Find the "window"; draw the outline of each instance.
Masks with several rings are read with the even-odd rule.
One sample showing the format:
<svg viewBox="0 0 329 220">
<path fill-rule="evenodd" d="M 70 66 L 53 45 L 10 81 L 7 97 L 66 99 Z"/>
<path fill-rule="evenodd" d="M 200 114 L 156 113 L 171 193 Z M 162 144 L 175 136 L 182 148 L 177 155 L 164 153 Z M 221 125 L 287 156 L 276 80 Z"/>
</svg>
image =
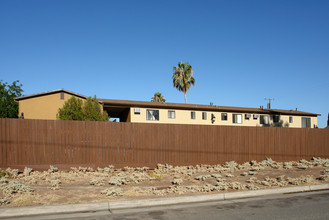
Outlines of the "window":
<svg viewBox="0 0 329 220">
<path fill-rule="evenodd" d="M 171 119 L 175 119 L 175 111 L 168 111 L 168 118 Z"/>
<path fill-rule="evenodd" d="M 242 122 L 242 114 L 233 114 L 233 123 L 237 124 L 241 124 Z"/>
<path fill-rule="evenodd" d="M 159 121 L 159 110 L 147 110 L 146 115 L 146 119 L 148 120 Z"/>
<path fill-rule="evenodd" d="M 259 115 L 258 114 L 254 114 L 253 117 L 254 121 L 255 120 L 259 118 Z"/>
<path fill-rule="evenodd" d="M 291 115 L 289 118 L 289 123 L 293 123 L 293 117 Z"/>
<path fill-rule="evenodd" d="M 267 125 L 269 125 L 269 116 L 267 115 L 261 115 L 260 118 L 260 124 Z"/>
<path fill-rule="evenodd" d="M 221 113 L 221 120 L 224 121 L 228 120 L 227 113 Z"/>
<path fill-rule="evenodd" d="M 64 92 L 61 92 L 60 95 L 60 99 L 63 100 L 64 100 Z"/>
<path fill-rule="evenodd" d="M 251 118 L 251 114 L 245 114 L 245 119 L 249 120 Z"/>
<path fill-rule="evenodd" d="M 140 114 L 140 108 L 134 108 L 134 114 Z"/>
<path fill-rule="evenodd" d="M 273 121 L 274 123 L 278 123 L 280 120 L 280 116 L 278 115 L 273 115 Z"/>
<path fill-rule="evenodd" d="M 308 117 L 302 117 L 302 128 L 311 128 L 311 119 Z"/>
<path fill-rule="evenodd" d="M 196 117 L 195 112 L 191 112 L 191 119 L 195 119 Z"/>
<path fill-rule="evenodd" d="M 202 118 L 203 120 L 207 120 L 207 113 L 206 112 L 202 112 Z"/>
</svg>

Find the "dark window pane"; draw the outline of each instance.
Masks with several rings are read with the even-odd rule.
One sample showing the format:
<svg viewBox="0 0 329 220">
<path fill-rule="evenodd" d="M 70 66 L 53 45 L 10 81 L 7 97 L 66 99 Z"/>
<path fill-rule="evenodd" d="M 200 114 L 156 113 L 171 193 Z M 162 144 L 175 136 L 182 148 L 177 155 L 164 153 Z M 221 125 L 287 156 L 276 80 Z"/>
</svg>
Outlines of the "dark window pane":
<svg viewBox="0 0 329 220">
<path fill-rule="evenodd" d="M 260 124 L 267 125 L 269 124 L 269 119 L 268 115 L 261 115 L 260 118 Z"/>
<path fill-rule="evenodd" d="M 280 121 L 280 116 L 278 115 L 274 115 L 273 118 L 273 122 L 276 123 Z"/>
<path fill-rule="evenodd" d="M 202 119 L 205 120 L 207 119 L 207 114 L 208 113 L 204 112 L 202 114 Z"/>
<path fill-rule="evenodd" d="M 302 128 L 311 128 L 311 119 L 306 117 L 303 117 L 302 120 Z"/>
</svg>

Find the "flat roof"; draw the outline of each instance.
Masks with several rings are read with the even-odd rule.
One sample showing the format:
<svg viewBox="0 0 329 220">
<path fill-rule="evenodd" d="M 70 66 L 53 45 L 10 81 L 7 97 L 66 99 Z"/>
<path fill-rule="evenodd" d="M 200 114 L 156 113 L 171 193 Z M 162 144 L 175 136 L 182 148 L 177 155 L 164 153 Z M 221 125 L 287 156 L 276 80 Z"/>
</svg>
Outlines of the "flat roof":
<svg viewBox="0 0 329 220">
<path fill-rule="evenodd" d="M 271 114 L 293 115 L 314 116 L 319 116 L 320 114 L 306 112 L 294 110 L 269 109 L 254 108 L 244 107 L 219 106 L 215 105 L 202 105 L 192 104 L 170 103 L 165 102 L 163 103 L 158 102 L 138 101 L 125 100 L 105 99 L 99 99 L 104 105 L 104 107 L 112 107 L 110 106 L 117 107 L 121 106 L 130 107 L 139 107 L 150 108 L 171 109 L 194 110 L 224 112 L 233 112 L 248 113 Z"/>
</svg>

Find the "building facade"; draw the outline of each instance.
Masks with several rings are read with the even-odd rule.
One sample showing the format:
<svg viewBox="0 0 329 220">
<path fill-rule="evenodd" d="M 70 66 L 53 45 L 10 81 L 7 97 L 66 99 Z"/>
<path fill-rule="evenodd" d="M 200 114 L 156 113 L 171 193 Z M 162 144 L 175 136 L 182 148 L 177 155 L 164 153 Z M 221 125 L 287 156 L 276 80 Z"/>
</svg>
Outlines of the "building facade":
<svg viewBox="0 0 329 220">
<path fill-rule="evenodd" d="M 240 126 L 268 126 L 279 125 L 296 128 L 317 128 L 317 118 L 318 114 L 305 112 L 294 110 L 267 109 L 259 108 L 251 108 L 231 107 L 207 105 L 180 104 L 176 103 L 162 103 L 120 100 L 115 100 L 101 99 L 104 105 L 104 110 L 108 111 L 109 115 L 120 118 L 120 121 L 138 123 L 154 123 L 177 124 L 219 125 Z"/>
<path fill-rule="evenodd" d="M 65 102 L 73 96 L 77 98 L 85 100 L 87 97 L 79 94 L 68 91 L 63 89 L 58 90 L 50 91 L 36 94 L 17 97 L 15 99 L 19 104 L 19 117 L 23 116 L 25 120 L 26 119 L 39 119 L 52 120 L 56 120 L 56 116 L 59 108 L 61 108 Z"/>
<path fill-rule="evenodd" d="M 269 126 L 278 125 L 296 128 L 317 128 L 317 117 L 319 114 L 305 112 L 294 110 L 269 109 L 259 108 L 250 108 L 204 105 L 185 104 L 173 103 L 165 103 L 138 101 L 103 99 L 98 99 L 103 106 L 103 110 L 107 111 L 111 118 L 116 118 L 120 122 L 143 123 L 187 124 L 208 125 L 250 126 Z M 25 119 L 42 119 L 55 120 L 59 108 L 63 106 L 64 102 L 73 96 L 84 100 L 88 97 L 62 89 L 48 92 L 14 98 L 19 104 L 19 117 L 23 114 Z"/>
</svg>

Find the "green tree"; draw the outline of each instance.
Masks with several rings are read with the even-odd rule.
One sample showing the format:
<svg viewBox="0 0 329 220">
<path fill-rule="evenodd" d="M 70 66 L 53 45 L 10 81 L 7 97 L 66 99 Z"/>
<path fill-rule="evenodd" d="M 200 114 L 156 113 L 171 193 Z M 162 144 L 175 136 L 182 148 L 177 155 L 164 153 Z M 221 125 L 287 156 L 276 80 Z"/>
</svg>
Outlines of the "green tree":
<svg viewBox="0 0 329 220">
<path fill-rule="evenodd" d="M 195 85 L 196 80 L 195 79 L 193 76 L 193 70 L 191 65 L 187 62 L 184 63 L 180 62 L 179 62 L 177 67 L 173 67 L 173 72 L 172 78 L 174 87 L 183 92 L 184 93 L 185 101 L 185 105 L 187 102 L 186 93 L 191 87 L 191 85 Z"/>
<path fill-rule="evenodd" d="M 1 79 L 0 84 L 0 118 L 17 118 L 18 116 L 18 103 L 13 99 L 16 97 L 22 96 L 22 94 L 23 90 L 21 89 L 22 85 L 23 84 L 18 84 L 19 80 L 14 81 L 10 86 L 7 82 L 3 82 Z"/>
<path fill-rule="evenodd" d="M 77 98 L 74 96 L 73 96 L 65 102 L 63 106 L 63 107 L 58 109 L 57 118 L 57 119 L 62 120 L 77 120 L 81 121 L 84 120 L 84 116 L 82 108 L 83 108 L 83 102 L 81 99 Z"/>
<path fill-rule="evenodd" d="M 83 107 L 84 119 L 86 121 L 108 121 L 109 119 L 109 117 L 106 111 L 103 111 L 103 110 L 96 97 L 97 96 L 92 97 L 94 98 L 88 97 L 84 103 Z"/>
<path fill-rule="evenodd" d="M 84 101 L 73 96 L 70 99 L 65 102 L 62 108 L 59 108 L 57 115 L 57 119 L 62 120 L 70 120 L 91 121 L 108 121 L 109 117 L 106 111 L 103 111 L 102 107 L 99 103 L 95 95 L 93 98 L 89 97 Z"/>
<path fill-rule="evenodd" d="M 166 102 L 165 98 L 160 92 L 156 92 L 151 99 L 152 102 Z"/>
</svg>

